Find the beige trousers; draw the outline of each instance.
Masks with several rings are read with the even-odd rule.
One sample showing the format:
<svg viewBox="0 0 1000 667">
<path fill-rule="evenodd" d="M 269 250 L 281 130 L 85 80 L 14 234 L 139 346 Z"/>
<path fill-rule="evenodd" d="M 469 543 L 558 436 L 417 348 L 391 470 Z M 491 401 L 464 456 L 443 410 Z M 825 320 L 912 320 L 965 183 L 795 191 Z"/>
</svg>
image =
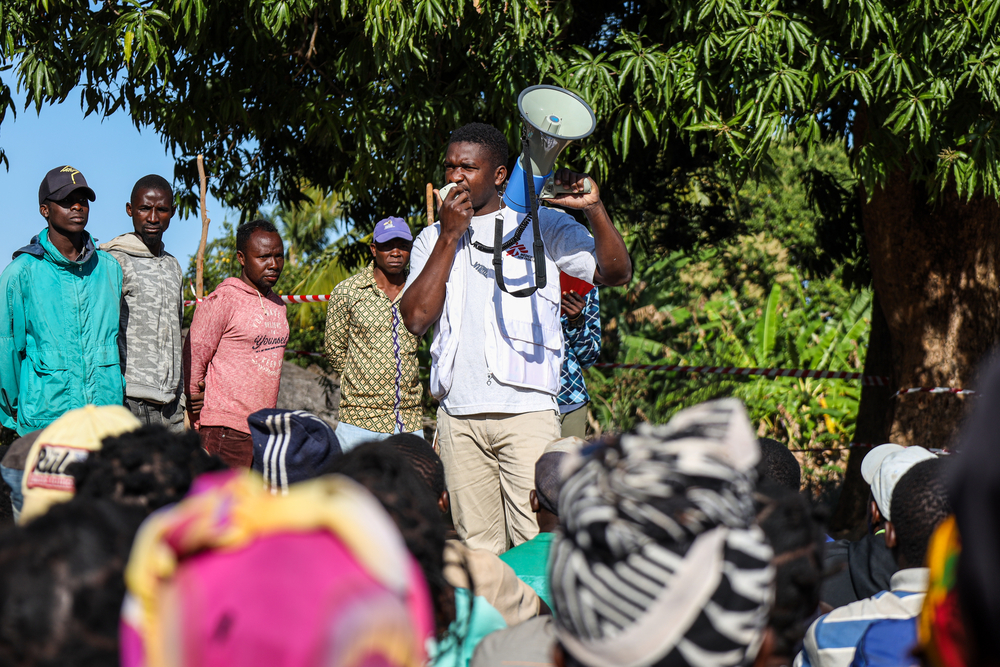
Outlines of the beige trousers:
<svg viewBox="0 0 1000 667">
<path fill-rule="evenodd" d="M 452 513 L 458 536 L 472 549 L 486 549 L 499 554 L 536 536 L 538 532 L 537 522 L 529 504 L 529 493 L 534 487 L 534 466 L 546 446 L 560 437 L 559 415 L 553 410 L 513 415 L 489 413 L 469 416 L 452 417 L 439 407 L 437 415 L 438 447 L 444 466 Z"/>
</svg>

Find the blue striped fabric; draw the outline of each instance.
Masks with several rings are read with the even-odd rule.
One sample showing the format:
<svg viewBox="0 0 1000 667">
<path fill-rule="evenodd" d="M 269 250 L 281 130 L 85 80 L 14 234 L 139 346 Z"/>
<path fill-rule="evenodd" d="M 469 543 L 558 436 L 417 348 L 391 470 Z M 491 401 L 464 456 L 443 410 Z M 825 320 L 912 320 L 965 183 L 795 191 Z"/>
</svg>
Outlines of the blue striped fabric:
<svg viewBox="0 0 1000 667">
<path fill-rule="evenodd" d="M 568 318 L 563 314 L 561 320 L 565 341 L 565 351 L 560 380 L 560 389 L 557 399 L 559 406 L 581 405 L 590 401 L 583 375 L 583 371 L 593 365 L 599 356 L 601 345 L 601 328 L 598 290 L 596 286 L 585 297 L 586 303 L 582 312 L 583 324 L 576 328 L 570 327 Z"/>
<path fill-rule="evenodd" d="M 891 590 L 881 592 L 871 597 L 839 608 L 817 619 L 810 627 L 804 639 L 804 647 L 794 662 L 795 667 L 849 667 L 855 656 L 856 648 L 867 630 L 873 623 L 885 619 L 895 619 L 902 620 L 915 618 L 919 613 L 924 600 L 927 583 L 927 568 L 908 568 L 895 573 L 891 580 Z"/>
<path fill-rule="evenodd" d="M 851 667 L 919 667 L 920 662 L 912 653 L 917 644 L 917 618 L 909 619 L 890 619 L 874 622 L 865 633 L 858 645 Z"/>
</svg>

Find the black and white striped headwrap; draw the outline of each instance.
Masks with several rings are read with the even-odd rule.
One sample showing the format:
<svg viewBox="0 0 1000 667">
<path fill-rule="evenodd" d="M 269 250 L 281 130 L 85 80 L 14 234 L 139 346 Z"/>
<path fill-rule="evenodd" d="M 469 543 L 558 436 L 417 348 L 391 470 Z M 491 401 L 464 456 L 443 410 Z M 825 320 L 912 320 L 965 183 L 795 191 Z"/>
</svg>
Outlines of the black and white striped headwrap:
<svg viewBox="0 0 1000 667">
<path fill-rule="evenodd" d="M 756 526 L 752 496 L 759 450 L 742 404 L 734 398 L 702 404 L 679 413 L 665 426 L 643 425 L 587 458 L 568 463 L 566 471 L 578 466 L 562 487 L 559 499 L 560 525 L 550 555 L 550 581 L 559 641 L 575 660 L 589 667 L 642 667 L 652 665 L 733 666 L 751 664 L 761 643 L 773 595 L 772 551 L 762 531 Z"/>
</svg>

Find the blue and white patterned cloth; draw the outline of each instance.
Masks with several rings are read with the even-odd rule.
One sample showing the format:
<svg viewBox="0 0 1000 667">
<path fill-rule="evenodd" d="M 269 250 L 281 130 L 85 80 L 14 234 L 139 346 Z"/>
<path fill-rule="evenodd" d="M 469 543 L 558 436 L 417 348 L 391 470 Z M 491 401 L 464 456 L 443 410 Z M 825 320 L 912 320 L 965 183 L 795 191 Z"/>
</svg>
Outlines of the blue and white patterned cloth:
<svg viewBox="0 0 1000 667">
<path fill-rule="evenodd" d="M 810 626 L 803 640 L 803 648 L 793 663 L 793 667 L 849 667 L 854 659 L 856 648 L 870 626 L 877 621 L 885 619 L 913 619 L 920 613 L 928 584 L 928 570 L 924 568 L 908 568 L 895 572 L 890 581 L 890 590 L 881 592 L 869 598 L 846 605 L 820 617 Z"/>
<path fill-rule="evenodd" d="M 584 298 L 586 303 L 581 314 L 582 324 L 578 327 L 571 327 L 566 315 L 560 316 L 565 340 L 565 351 L 560 380 L 560 389 L 557 399 L 561 412 L 566 413 L 578 408 L 590 400 L 582 372 L 593 365 L 599 356 L 601 345 L 601 328 L 598 290 L 596 286 Z"/>
</svg>

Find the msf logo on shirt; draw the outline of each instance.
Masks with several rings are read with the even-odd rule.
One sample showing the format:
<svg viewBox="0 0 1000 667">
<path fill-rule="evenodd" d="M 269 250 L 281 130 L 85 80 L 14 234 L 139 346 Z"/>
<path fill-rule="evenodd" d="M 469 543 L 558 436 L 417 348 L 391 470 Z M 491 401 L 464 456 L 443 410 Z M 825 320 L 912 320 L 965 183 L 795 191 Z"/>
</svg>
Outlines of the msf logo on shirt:
<svg viewBox="0 0 1000 667">
<path fill-rule="evenodd" d="M 517 243 L 509 248 L 506 252 L 507 255 L 520 259 L 533 260 L 533 258 L 529 253 L 527 248 L 521 243 Z"/>
</svg>

